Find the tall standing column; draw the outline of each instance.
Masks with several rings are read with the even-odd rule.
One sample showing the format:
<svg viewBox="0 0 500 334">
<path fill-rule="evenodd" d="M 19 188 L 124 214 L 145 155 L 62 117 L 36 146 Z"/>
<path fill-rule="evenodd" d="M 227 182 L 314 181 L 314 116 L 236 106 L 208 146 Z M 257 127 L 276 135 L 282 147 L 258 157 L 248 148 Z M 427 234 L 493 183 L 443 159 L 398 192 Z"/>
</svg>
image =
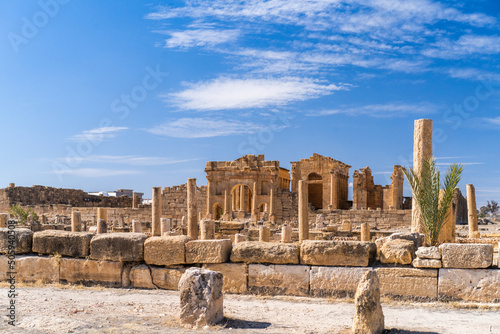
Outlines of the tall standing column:
<svg viewBox="0 0 500 334">
<path fill-rule="evenodd" d="M 331 184 L 330 203 L 331 205 L 333 210 L 339 209 L 338 203 L 339 187 L 339 179 L 338 181 L 339 176 L 337 171 L 335 171 L 331 173 Z"/>
<path fill-rule="evenodd" d="M 211 182 L 209 181 L 207 181 L 207 188 L 206 209 L 206 218 L 210 219 L 211 217 L 212 219 L 211 212 L 212 207 L 211 200 Z"/>
<path fill-rule="evenodd" d="M 152 235 L 155 236 L 161 236 L 161 187 L 153 187 L 152 196 Z"/>
<path fill-rule="evenodd" d="M 136 192 L 133 192 L 132 199 L 132 208 L 138 208 L 139 200 L 139 198 Z"/>
<path fill-rule="evenodd" d="M 302 180 L 299 180 L 298 185 L 298 208 L 299 230 L 299 242 L 309 239 L 309 232 L 308 209 L 308 191 L 306 181 Z"/>
<path fill-rule="evenodd" d="M 257 184 L 255 181 L 253 184 L 252 202 L 252 206 L 251 210 L 252 210 L 251 220 L 252 222 L 256 222 L 258 219 L 257 197 Z"/>
<path fill-rule="evenodd" d="M 98 208 L 97 211 L 97 219 L 102 219 L 106 221 L 107 221 L 107 209 L 105 208 Z"/>
<path fill-rule="evenodd" d="M 370 231 L 370 227 L 368 223 L 362 223 L 361 226 L 361 231 L 360 240 L 363 241 L 369 241 L 371 240 Z"/>
<path fill-rule="evenodd" d="M 72 232 L 80 232 L 81 230 L 81 215 L 79 211 L 73 211 L 72 214 L 71 224 L 71 228 Z"/>
<path fill-rule="evenodd" d="M 271 184 L 270 192 L 269 209 L 269 219 L 270 221 L 274 221 L 275 217 L 275 213 L 274 202 L 275 199 L 274 188 L 273 184 Z"/>
<path fill-rule="evenodd" d="M 432 134 L 433 122 L 429 119 L 420 119 L 414 121 L 414 140 L 413 163 L 413 168 L 417 175 L 419 175 L 422 169 L 424 161 L 429 160 L 432 156 Z M 412 201 L 412 219 L 411 232 L 425 233 L 425 229 L 419 208 L 415 198 Z"/>
<path fill-rule="evenodd" d="M 245 194 L 246 190 L 245 186 L 241 185 L 239 189 L 240 189 L 240 198 L 239 207 L 240 211 L 245 211 Z"/>
<path fill-rule="evenodd" d="M 469 238 L 479 238 L 478 222 L 477 217 L 477 211 L 475 193 L 475 187 L 471 184 L 467 184 L 466 186 L 467 198 L 468 216 L 469 234 Z"/>
<path fill-rule="evenodd" d="M 199 230 L 197 220 L 196 192 L 196 178 L 187 179 L 187 205 L 188 227 L 188 235 L 194 240 L 198 239 Z"/>
</svg>

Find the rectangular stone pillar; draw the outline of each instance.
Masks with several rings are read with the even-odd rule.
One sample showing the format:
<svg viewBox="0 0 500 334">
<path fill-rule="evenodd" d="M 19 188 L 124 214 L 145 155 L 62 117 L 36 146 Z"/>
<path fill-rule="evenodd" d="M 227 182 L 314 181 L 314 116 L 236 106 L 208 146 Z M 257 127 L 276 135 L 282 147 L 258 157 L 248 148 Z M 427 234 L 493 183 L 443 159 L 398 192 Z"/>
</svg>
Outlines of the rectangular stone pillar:
<svg viewBox="0 0 500 334">
<path fill-rule="evenodd" d="M 212 208 L 211 197 L 211 190 L 212 192 L 211 182 L 209 181 L 207 181 L 207 188 L 206 193 L 207 191 L 206 206 L 206 215 L 205 217 L 209 219 L 212 217 L 211 212 Z"/>
<path fill-rule="evenodd" d="M 361 226 L 361 234 L 360 241 L 369 241 L 371 240 L 370 231 L 370 227 L 368 223 L 362 223 Z"/>
<path fill-rule="evenodd" d="M 139 202 L 139 197 L 136 192 L 133 192 L 132 197 L 132 208 L 138 208 Z"/>
<path fill-rule="evenodd" d="M 291 243 L 292 241 L 291 237 L 292 235 L 292 227 L 286 224 L 282 226 L 281 242 L 284 243 Z"/>
<path fill-rule="evenodd" d="M 479 238 L 480 234 L 478 228 L 477 211 L 475 193 L 475 187 L 471 183 L 466 185 L 467 196 L 468 218 L 469 234 L 469 238 Z"/>
<path fill-rule="evenodd" d="M 79 211 L 73 211 L 72 214 L 71 224 L 71 228 L 72 232 L 80 232 L 81 230 L 81 215 Z"/>
<path fill-rule="evenodd" d="M 211 240 L 215 239 L 215 222 L 212 220 L 201 220 L 200 223 L 200 239 L 203 240 Z"/>
<path fill-rule="evenodd" d="M 102 219 L 106 221 L 107 221 L 107 209 L 105 208 L 98 208 L 97 211 L 97 219 Z"/>
<path fill-rule="evenodd" d="M 273 222 L 275 221 L 275 208 L 274 204 L 275 198 L 274 192 L 273 185 L 271 185 L 270 193 L 269 208 L 269 220 Z"/>
<path fill-rule="evenodd" d="M 258 216 L 257 197 L 257 183 L 255 182 L 253 183 L 252 202 L 252 206 L 251 210 L 252 215 L 251 216 L 251 220 L 252 222 L 256 222 L 258 220 Z"/>
<path fill-rule="evenodd" d="M 299 242 L 309 239 L 309 226 L 308 215 L 309 211 L 308 202 L 308 194 L 307 183 L 303 180 L 299 180 L 298 185 L 298 209 L 299 231 Z"/>
<path fill-rule="evenodd" d="M 413 168 L 418 176 L 421 172 L 424 161 L 429 160 L 432 156 L 432 140 L 433 122 L 429 119 L 420 119 L 414 121 L 414 139 L 413 162 Z M 414 198 L 412 201 L 412 221 L 411 230 L 412 232 L 425 233 L 425 228 L 418 205 Z"/>
<path fill-rule="evenodd" d="M 270 240 L 270 230 L 268 227 L 264 226 L 260 226 L 259 229 L 259 241 L 262 242 L 269 242 Z"/>
<path fill-rule="evenodd" d="M 197 219 L 196 191 L 196 178 L 187 179 L 187 203 L 188 235 L 194 240 L 198 240 L 199 231 Z"/>
<path fill-rule="evenodd" d="M 155 236 L 161 236 L 161 187 L 153 187 L 152 196 L 152 235 Z"/>
<path fill-rule="evenodd" d="M 98 218 L 97 222 L 97 226 L 96 233 L 99 234 L 107 233 L 107 225 L 105 220 L 100 218 Z"/>
<path fill-rule="evenodd" d="M 440 231 L 438 238 L 438 243 L 454 243 L 456 236 L 456 216 L 457 218 L 456 201 L 458 188 L 455 188 L 454 195 L 447 212 L 444 223 Z M 440 202 L 442 197 L 444 194 L 444 190 L 440 190 Z"/>
<path fill-rule="evenodd" d="M 6 228 L 8 226 L 9 214 L 7 213 L 1 213 L 0 216 L 0 228 Z"/>
<path fill-rule="evenodd" d="M 166 235 L 164 234 L 170 232 L 171 228 L 171 223 L 170 219 L 165 218 L 161 218 L 160 220 L 161 222 L 161 236 L 162 236 Z"/>
<path fill-rule="evenodd" d="M 142 226 L 141 222 L 137 220 L 133 220 L 132 223 L 132 232 L 135 233 L 142 233 Z"/>
<path fill-rule="evenodd" d="M 332 206 L 332 210 L 340 209 L 339 208 L 339 201 L 338 197 L 339 193 L 339 176 L 337 171 L 335 171 L 331 173 L 331 180 L 330 205 Z"/>
</svg>

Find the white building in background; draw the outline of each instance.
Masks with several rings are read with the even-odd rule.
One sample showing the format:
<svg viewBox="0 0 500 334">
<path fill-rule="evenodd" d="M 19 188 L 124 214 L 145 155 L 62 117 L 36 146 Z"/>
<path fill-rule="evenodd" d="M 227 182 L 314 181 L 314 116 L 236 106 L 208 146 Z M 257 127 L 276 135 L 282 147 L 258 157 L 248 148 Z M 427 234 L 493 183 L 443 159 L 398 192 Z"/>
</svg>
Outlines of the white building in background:
<svg viewBox="0 0 500 334">
<path fill-rule="evenodd" d="M 133 197 L 133 192 L 135 192 L 131 189 L 118 189 L 115 191 L 109 191 L 89 192 L 90 195 L 109 197 L 116 197 L 127 196 L 131 198 Z M 143 197 L 144 193 L 136 192 L 137 196 L 142 200 L 142 195 Z"/>
</svg>

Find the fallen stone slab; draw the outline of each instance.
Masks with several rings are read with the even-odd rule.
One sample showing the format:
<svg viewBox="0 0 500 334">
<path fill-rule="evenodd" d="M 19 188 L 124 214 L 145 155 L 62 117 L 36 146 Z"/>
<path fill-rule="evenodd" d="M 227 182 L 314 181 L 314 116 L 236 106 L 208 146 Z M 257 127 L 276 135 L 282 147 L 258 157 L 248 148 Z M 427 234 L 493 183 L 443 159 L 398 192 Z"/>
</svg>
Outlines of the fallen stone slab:
<svg viewBox="0 0 500 334">
<path fill-rule="evenodd" d="M 123 261 L 143 261 L 144 257 L 144 241 L 148 238 L 145 234 L 139 233 L 107 233 L 96 235 L 92 238 L 90 246 L 90 258 L 96 260 Z"/>
<path fill-rule="evenodd" d="M 248 288 L 249 292 L 262 295 L 283 295 L 306 296 L 309 292 L 309 266 L 297 265 L 273 265 L 251 264 L 248 267 Z"/>
<path fill-rule="evenodd" d="M 192 264 L 199 263 L 221 263 L 228 262 L 230 257 L 232 247 L 232 243 L 230 239 L 222 239 L 218 240 L 198 240 L 190 241 L 185 244 L 186 254 L 186 263 Z"/>
<path fill-rule="evenodd" d="M 370 261 L 374 260 L 376 253 L 376 244 L 371 242 L 347 241 L 322 241 L 304 240 L 301 245 L 300 252 L 300 263 L 303 264 L 323 266 L 342 266 L 365 267 L 369 265 Z"/>
<path fill-rule="evenodd" d="M 231 254 L 231 262 L 243 262 L 248 264 L 250 263 L 289 264 L 299 264 L 299 246 L 292 244 L 273 243 L 263 242 L 245 241 L 247 242 L 240 242 L 233 246 Z"/>
<path fill-rule="evenodd" d="M 193 239 L 188 236 L 165 236 L 163 237 L 151 237 L 146 240 L 144 244 L 144 261 L 149 264 L 156 265 L 162 265 L 166 266 L 182 264 L 186 264 L 185 253 L 185 244 Z"/>
<path fill-rule="evenodd" d="M 24 254 L 32 252 L 32 243 L 33 233 L 30 229 L 24 228 L 17 228 L 13 229 L 5 228 L 0 228 L 0 254 L 9 254 L 9 249 L 17 254 Z M 9 242 L 9 240 L 14 240 L 14 242 Z"/>
<path fill-rule="evenodd" d="M 75 232 L 56 230 L 47 230 L 34 233 L 33 238 L 33 253 L 46 254 L 66 256 L 78 258 L 82 258 L 87 257 L 90 253 L 90 243 L 94 234 L 85 232 Z"/>
<path fill-rule="evenodd" d="M 487 268 L 491 266 L 493 262 L 493 252 L 494 246 L 491 244 L 462 244 L 446 243 L 439 246 L 440 252 L 441 250 L 443 268 L 475 269 Z"/>
<path fill-rule="evenodd" d="M 199 327 L 216 324 L 222 321 L 224 317 L 223 312 L 223 295 L 222 291 L 223 281 L 223 275 L 219 272 L 198 268 L 189 268 L 182 276 L 179 283 L 180 299 L 180 322 L 185 325 Z"/>
</svg>

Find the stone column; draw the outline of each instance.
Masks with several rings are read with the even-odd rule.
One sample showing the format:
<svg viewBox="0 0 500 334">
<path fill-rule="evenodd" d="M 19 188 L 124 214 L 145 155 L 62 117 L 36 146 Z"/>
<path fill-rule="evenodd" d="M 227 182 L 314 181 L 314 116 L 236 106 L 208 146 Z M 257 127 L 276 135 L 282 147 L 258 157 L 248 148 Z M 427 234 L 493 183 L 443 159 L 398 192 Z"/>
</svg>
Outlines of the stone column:
<svg viewBox="0 0 500 334">
<path fill-rule="evenodd" d="M 100 218 L 98 218 L 97 224 L 97 228 L 96 233 L 99 234 L 107 233 L 107 225 L 105 220 Z"/>
<path fill-rule="evenodd" d="M 71 227 L 71 231 L 74 232 L 81 232 L 81 215 L 79 211 L 74 211 L 72 212 Z"/>
<path fill-rule="evenodd" d="M 152 228 L 152 236 L 161 236 L 161 187 L 153 187 L 152 192 L 152 222 L 151 226 Z"/>
<path fill-rule="evenodd" d="M 198 238 L 199 231 L 197 219 L 196 191 L 196 178 L 191 178 L 187 180 L 187 213 L 188 219 L 188 234 L 193 240 L 197 240 Z"/>
<path fill-rule="evenodd" d="M 212 218 L 211 212 L 212 208 L 211 199 L 211 182 L 209 181 L 207 181 L 207 186 L 206 191 L 207 195 L 206 202 L 206 218 Z"/>
<path fill-rule="evenodd" d="M 8 223 L 9 215 L 8 213 L 1 213 L 0 216 L 0 228 L 4 228 L 8 227 Z"/>
<path fill-rule="evenodd" d="M 235 244 L 239 244 L 238 243 L 246 241 L 246 236 L 243 234 L 237 233 L 239 234 L 235 234 Z"/>
<path fill-rule="evenodd" d="M 332 207 L 332 211 L 333 210 L 339 209 L 339 202 L 338 198 L 339 192 L 339 179 L 338 181 L 339 176 L 337 171 L 335 171 L 331 173 L 331 184 L 330 203 Z"/>
<path fill-rule="evenodd" d="M 136 192 L 133 192 L 132 199 L 132 208 L 138 208 L 139 202 L 139 197 Z"/>
<path fill-rule="evenodd" d="M 274 191 L 274 187 L 272 183 L 271 186 L 270 191 L 269 210 L 269 219 L 270 221 L 274 221 L 275 215 L 275 211 L 274 202 L 275 198 Z"/>
<path fill-rule="evenodd" d="M 456 233 L 456 201 L 458 188 L 455 188 L 454 195 L 447 212 L 445 218 L 445 220 L 440 231 L 438 238 L 439 243 L 455 243 Z M 440 190 L 440 201 L 444 194 L 444 190 Z"/>
<path fill-rule="evenodd" d="M 292 234 L 292 227 L 286 224 L 282 226 L 281 242 L 284 243 L 290 243 L 292 242 L 291 238 Z"/>
<path fill-rule="evenodd" d="M 469 238 L 479 238 L 480 234 L 478 228 L 477 209 L 476 204 L 475 191 L 475 187 L 471 183 L 466 185 L 467 196 L 468 216 L 469 234 Z"/>
<path fill-rule="evenodd" d="M 342 223 L 342 231 L 351 233 L 352 231 L 352 225 L 350 221 L 348 220 L 343 220 Z"/>
<path fill-rule="evenodd" d="M 252 222 L 256 222 L 258 219 L 257 197 L 257 184 L 255 181 L 253 184 L 252 203 L 252 207 L 251 211 L 252 215 L 251 216 L 251 220 Z"/>
<path fill-rule="evenodd" d="M 299 230 L 299 242 L 309 239 L 309 223 L 308 218 L 309 220 L 308 213 L 309 208 L 308 205 L 308 194 L 307 183 L 303 180 L 299 180 L 298 185 L 298 208 Z"/>
<path fill-rule="evenodd" d="M 360 240 L 363 241 L 369 241 L 371 240 L 370 231 L 370 227 L 368 223 L 362 223 L 361 226 L 361 235 Z"/>
<path fill-rule="evenodd" d="M 240 211 L 245 211 L 245 196 L 246 190 L 245 186 L 241 185 L 240 188 L 240 198 L 239 207 Z"/>
<path fill-rule="evenodd" d="M 215 222 L 212 220 L 201 220 L 200 223 L 200 239 L 203 240 L 211 240 L 215 239 Z"/>
<path fill-rule="evenodd" d="M 47 224 L 47 218 L 45 214 L 42 214 L 41 217 L 41 223 L 43 224 Z"/>
<path fill-rule="evenodd" d="M 260 226 L 259 229 L 259 241 L 262 242 L 269 242 L 270 240 L 270 230 L 268 227 L 264 226 Z"/>
<path fill-rule="evenodd" d="M 107 221 L 107 209 L 105 208 L 98 208 L 97 211 L 97 219 L 102 219 L 106 221 Z"/>
<path fill-rule="evenodd" d="M 170 232 L 171 228 L 171 223 L 170 219 L 165 218 L 161 218 L 160 220 L 161 222 L 161 236 L 162 236 L 166 235 L 164 234 Z"/>
<path fill-rule="evenodd" d="M 142 233 L 142 226 L 141 222 L 137 220 L 133 220 L 132 223 L 132 232 L 135 233 Z"/>
<path fill-rule="evenodd" d="M 82 231 L 88 232 L 86 231 L 88 231 L 87 226 L 87 221 L 82 221 Z"/>
<path fill-rule="evenodd" d="M 432 134 L 433 122 L 429 119 L 420 119 L 414 121 L 414 139 L 413 162 L 413 168 L 418 176 L 421 172 L 424 161 L 429 160 L 432 156 Z M 425 229 L 419 208 L 415 198 L 412 201 L 412 219 L 411 232 L 425 233 Z"/>
</svg>

